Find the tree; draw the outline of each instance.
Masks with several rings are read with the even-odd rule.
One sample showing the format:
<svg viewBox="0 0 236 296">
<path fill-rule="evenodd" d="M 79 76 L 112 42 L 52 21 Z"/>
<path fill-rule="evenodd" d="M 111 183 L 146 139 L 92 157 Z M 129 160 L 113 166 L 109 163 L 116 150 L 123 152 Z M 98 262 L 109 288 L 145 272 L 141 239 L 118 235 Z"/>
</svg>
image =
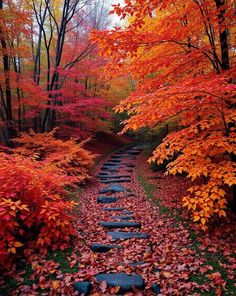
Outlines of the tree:
<svg viewBox="0 0 236 296">
<path fill-rule="evenodd" d="M 115 6 L 113 12 L 124 18 L 128 18 L 129 23 L 123 28 L 94 32 L 92 38 L 93 42 L 98 42 L 102 55 L 110 59 L 107 71 L 110 76 L 117 72 L 123 75 L 125 71 L 140 81 L 136 90 L 116 108 L 117 112 L 127 111 L 131 116 L 125 123 L 124 132 L 130 129 L 135 130 L 144 126 L 153 127 L 172 118 L 178 119 L 181 130 L 172 133 L 166 137 L 161 145 L 154 151 L 150 161 L 162 163 L 164 159 L 171 160 L 166 172 L 173 174 L 184 173 L 192 180 L 193 186 L 189 188 L 187 196 L 183 198 L 184 204 L 192 213 L 194 221 L 200 221 L 202 228 L 206 230 L 206 224 L 214 217 L 226 216 L 225 208 L 230 198 L 229 188 L 236 184 L 235 145 L 235 58 L 234 29 L 235 25 L 234 16 L 234 1 L 211 0 L 165 1 L 149 1 L 138 0 L 134 1 L 126 1 L 123 7 L 119 4 Z"/>
</svg>

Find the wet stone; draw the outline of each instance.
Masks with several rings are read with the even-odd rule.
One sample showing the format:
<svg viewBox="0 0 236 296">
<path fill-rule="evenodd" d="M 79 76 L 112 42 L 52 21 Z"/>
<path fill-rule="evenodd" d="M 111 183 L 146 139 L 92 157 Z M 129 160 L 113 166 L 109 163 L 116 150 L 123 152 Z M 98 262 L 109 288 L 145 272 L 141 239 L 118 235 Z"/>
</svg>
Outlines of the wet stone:
<svg viewBox="0 0 236 296">
<path fill-rule="evenodd" d="M 149 237 L 148 234 L 144 233 L 136 232 L 130 232 L 116 231 L 112 231 L 107 233 L 109 237 L 110 236 L 113 240 L 128 239 L 136 238 L 139 239 L 147 239 Z"/>
<path fill-rule="evenodd" d="M 132 181 L 129 179 L 114 179 L 112 180 L 100 180 L 100 183 L 105 184 L 111 184 L 114 183 L 112 184 L 117 183 L 129 183 Z"/>
<path fill-rule="evenodd" d="M 110 208 L 103 208 L 103 211 L 122 211 L 126 209 L 122 207 L 112 207 Z"/>
<path fill-rule="evenodd" d="M 86 281 L 82 282 L 76 282 L 74 285 L 76 290 L 78 291 L 79 295 L 81 295 L 88 296 L 90 293 L 92 289 L 92 285 L 89 281 Z"/>
<path fill-rule="evenodd" d="M 129 189 L 119 185 L 111 185 L 105 188 L 100 190 L 99 193 L 103 194 L 106 193 L 110 193 L 123 192 L 130 191 Z"/>
<path fill-rule="evenodd" d="M 121 215 L 131 215 L 135 212 L 131 211 L 126 211 L 121 213 L 123 214 Z"/>
<path fill-rule="evenodd" d="M 98 224 L 104 227 L 109 229 L 118 228 L 128 228 L 126 227 L 140 228 L 141 226 L 142 225 L 138 222 L 128 222 L 118 221 L 110 222 L 106 222 L 100 221 L 102 222 L 98 222 Z"/>
<path fill-rule="evenodd" d="M 139 262 L 134 262 L 128 263 L 128 266 L 134 267 L 141 266 L 148 263 L 145 263 L 147 262 L 141 261 Z"/>
<path fill-rule="evenodd" d="M 123 293 L 128 291 L 132 291 L 132 286 L 133 286 L 138 289 L 143 289 L 145 285 L 144 282 L 143 278 L 139 275 L 137 274 L 129 275 L 125 273 L 108 273 L 106 274 L 99 274 L 95 276 L 96 280 L 99 282 L 105 281 L 109 287 L 114 287 L 119 286 L 120 288 L 119 293 Z"/>
<path fill-rule="evenodd" d="M 154 293 L 154 295 L 156 295 L 160 294 L 161 290 L 161 288 L 159 284 L 153 284 L 151 287 L 151 288 Z"/>
<path fill-rule="evenodd" d="M 122 247 L 123 246 L 115 245 L 105 245 L 97 243 L 95 243 L 90 246 L 92 247 L 90 247 L 93 252 L 102 253 L 108 252 L 109 250 L 114 249 L 121 249 Z"/>
<path fill-rule="evenodd" d="M 117 175 L 111 175 L 103 176 L 97 175 L 98 178 L 103 179 L 123 179 L 121 178 L 125 179 L 124 178 L 130 179 L 131 177 L 128 175 L 119 175 L 121 176 Z"/>
<path fill-rule="evenodd" d="M 122 216 L 113 216 L 110 218 L 115 219 L 126 220 L 130 220 L 134 219 L 134 216 L 130 216 L 126 215 L 128 216 L 124 216 L 120 215 Z"/>
<path fill-rule="evenodd" d="M 103 164 L 103 167 L 120 167 L 120 164 L 110 163 L 107 162 Z"/>
<path fill-rule="evenodd" d="M 108 176 L 108 172 L 100 172 L 99 175 L 106 176 Z"/>
<path fill-rule="evenodd" d="M 117 202 L 119 199 L 120 198 L 114 197 L 100 196 L 97 198 L 97 202 L 100 203 L 108 203 Z"/>
</svg>

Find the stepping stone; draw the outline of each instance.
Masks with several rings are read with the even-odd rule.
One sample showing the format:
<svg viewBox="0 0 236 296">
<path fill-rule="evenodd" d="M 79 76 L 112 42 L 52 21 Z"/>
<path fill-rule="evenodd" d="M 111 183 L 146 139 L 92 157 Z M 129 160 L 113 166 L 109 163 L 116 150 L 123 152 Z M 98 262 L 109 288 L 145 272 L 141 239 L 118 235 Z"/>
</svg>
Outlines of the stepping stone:
<svg viewBox="0 0 236 296">
<path fill-rule="evenodd" d="M 119 185 L 111 185 L 105 188 L 100 190 L 99 193 L 104 194 L 104 193 L 108 193 L 112 192 L 110 193 L 123 192 L 130 191 L 129 189 Z"/>
<path fill-rule="evenodd" d="M 123 247 L 121 246 L 112 244 L 108 245 L 98 244 L 100 243 L 95 243 L 90 246 L 92 247 L 90 247 L 93 252 L 102 253 L 108 252 L 109 250 L 114 249 L 120 249 Z"/>
<path fill-rule="evenodd" d="M 130 150 L 125 153 L 128 153 L 130 155 L 136 155 L 140 154 L 141 151 L 137 150 Z"/>
<path fill-rule="evenodd" d="M 154 295 L 156 295 L 160 294 L 161 290 L 161 288 L 159 284 L 153 284 L 151 287 L 151 288 L 154 293 Z"/>
<path fill-rule="evenodd" d="M 105 281 L 109 287 L 114 287 L 119 286 L 120 288 L 119 293 L 124 293 L 129 291 L 133 291 L 132 290 L 133 285 L 136 289 L 143 289 L 145 285 L 144 282 L 143 278 L 139 275 L 137 274 L 129 275 L 125 273 L 108 273 L 106 274 L 99 274 L 95 276 L 96 280 L 99 282 Z"/>
<path fill-rule="evenodd" d="M 104 167 L 112 167 L 117 168 L 115 167 L 120 167 L 120 164 L 110 163 L 106 162 L 108 163 L 104 163 L 103 166 Z"/>
<path fill-rule="evenodd" d="M 99 175 L 104 176 L 108 176 L 108 173 L 106 172 L 99 172 L 98 176 Z"/>
<path fill-rule="evenodd" d="M 88 296 L 90 293 L 92 289 L 92 285 L 89 281 L 86 281 L 82 282 L 76 282 L 74 285 L 75 289 L 78 291 L 79 295 L 81 295 Z"/>
<path fill-rule="evenodd" d="M 121 213 L 123 214 L 121 215 L 131 215 L 135 212 L 131 211 L 126 211 Z"/>
<path fill-rule="evenodd" d="M 118 159 L 119 160 L 123 158 L 123 156 L 121 155 L 113 155 L 109 157 L 112 159 Z"/>
<path fill-rule="evenodd" d="M 122 211 L 126 209 L 122 207 L 112 207 L 110 208 L 103 208 L 103 211 Z"/>
<path fill-rule="evenodd" d="M 139 261 L 141 262 L 132 262 L 127 264 L 127 265 L 132 267 L 141 266 L 147 263 L 143 261 Z"/>
<path fill-rule="evenodd" d="M 141 226 L 142 225 L 138 222 L 128 222 L 118 221 L 110 222 L 106 222 L 100 221 L 102 222 L 98 222 L 98 224 L 104 227 L 109 229 L 118 228 L 128 228 L 126 227 L 140 228 Z"/>
<path fill-rule="evenodd" d="M 148 234 L 144 233 L 136 232 L 130 232 L 116 231 L 112 231 L 107 233 L 109 237 L 110 236 L 113 240 L 128 239 L 136 238 L 139 239 L 147 239 L 149 237 Z"/>
<path fill-rule="evenodd" d="M 106 184 L 117 183 L 129 183 L 132 181 L 129 179 L 115 179 L 111 180 L 100 180 L 100 183 Z"/>
<path fill-rule="evenodd" d="M 103 179 L 114 179 L 129 178 L 130 180 L 131 176 L 129 175 L 122 175 L 120 176 L 116 175 L 112 175 L 108 176 L 110 175 L 105 176 L 101 176 L 97 175 L 98 178 Z"/>
<path fill-rule="evenodd" d="M 97 201 L 99 203 L 109 203 L 116 202 L 120 199 L 119 198 L 115 197 L 102 196 L 98 196 Z"/>
<path fill-rule="evenodd" d="M 106 162 L 108 163 L 119 163 L 122 161 L 119 159 L 111 159 Z"/>
<path fill-rule="evenodd" d="M 134 219 L 134 216 L 130 216 L 126 215 L 128 216 L 113 216 L 110 218 L 115 219 L 126 220 L 130 220 Z"/>
</svg>

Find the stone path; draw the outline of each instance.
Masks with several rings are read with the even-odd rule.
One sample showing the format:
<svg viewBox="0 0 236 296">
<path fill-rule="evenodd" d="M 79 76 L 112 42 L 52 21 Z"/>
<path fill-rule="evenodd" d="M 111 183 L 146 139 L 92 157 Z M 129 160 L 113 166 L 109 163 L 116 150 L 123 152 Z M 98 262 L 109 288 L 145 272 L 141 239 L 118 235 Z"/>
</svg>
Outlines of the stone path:
<svg viewBox="0 0 236 296">
<path fill-rule="evenodd" d="M 108 213 L 108 221 L 98 221 L 96 226 L 101 227 L 105 230 L 107 235 L 113 243 L 110 244 L 98 242 L 93 242 L 90 246 L 91 251 L 95 253 L 104 253 L 109 252 L 109 256 L 113 256 L 111 252 L 123 250 L 124 246 L 120 245 L 123 241 L 130 240 L 138 247 L 139 241 L 143 241 L 149 238 L 149 234 L 142 231 L 142 221 L 135 221 L 136 211 L 131 211 L 124 206 L 126 199 L 131 207 L 132 205 L 132 198 L 135 199 L 135 195 L 128 186 L 132 182 L 131 173 L 133 169 L 136 156 L 143 150 L 138 147 L 132 147 L 134 148 L 121 149 L 110 156 L 110 159 L 103 164 L 97 176 L 98 181 L 103 185 L 101 189 L 98 188 L 97 203 L 101 205 L 101 211 Z M 116 272 L 112 271 L 112 272 L 99 273 L 94 276 L 97 282 L 105 282 L 108 287 L 119 287 L 117 294 L 122 295 L 129 291 L 143 290 L 145 287 L 145 280 L 141 275 L 134 273 Z M 90 295 L 92 288 L 91 282 L 87 281 L 76 282 L 75 287 L 79 295 Z M 152 295 L 157 295 L 161 292 L 158 283 L 151 285 Z M 130 263 L 128 265 L 133 267 L 145 265 L 145 262 L 141 261 L 128 262 Z M 122 206 L 119 205 L 122 201 Z M 102 294 L 106 295 L 110 294 Z"/>
</svg>

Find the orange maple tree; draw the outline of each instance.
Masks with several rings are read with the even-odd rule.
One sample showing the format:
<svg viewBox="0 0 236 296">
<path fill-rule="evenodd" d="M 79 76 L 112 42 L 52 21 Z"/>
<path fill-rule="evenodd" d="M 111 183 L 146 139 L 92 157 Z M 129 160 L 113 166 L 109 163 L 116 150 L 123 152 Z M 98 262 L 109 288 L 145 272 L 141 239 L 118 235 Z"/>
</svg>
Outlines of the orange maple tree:
<svg viewBox="0 0 236 296">
<path fill-rule="evenodd" d="M 127 20 L 126 24 L 123 29 L 118 27 L 113 29 L 93 32 L 92 37 L 93 42 L 98 42 L 101 54 L 109 59 L 107 70 L 107 77 L 118 75 L 129 74 L 138 82 L 137 89 L 131 93 L 129 97 L 121 102 L 116 108 L 117 112 L 127 112 L 131 117 L 125 121 L 124 132 L 130 129 L 135 130 L 145 126 L 152 128 L 163 122 L 173 118 L 178 119 L 180 130 L 173 132 L 166 137 L 161 145 L 157 147 L 149 161 L 161 163 L 166 159 L 170 161 L 167 167 L 167 173 L 176 174 L 186 174 L 192 181 L 192 185 L 187 194 L 183 199 L 184 204 L 192 213 L 194 221 L 200 222 L 202 228 L 206 230 L 208 222 L 215 217 L 226 216 L 227 203 L 231 196 L 229 188 L 236 184 L 235 171 L 236 140 L 235 125 L 236 116 L 235 103 L 235 31 L 234 2 L 221 0 L 189 0 L 185 1 L 155 0 L 148 1 L 143 0 L 125 1 L 124 5 L 115 5 L 112 12 Z"/>
</svg>

